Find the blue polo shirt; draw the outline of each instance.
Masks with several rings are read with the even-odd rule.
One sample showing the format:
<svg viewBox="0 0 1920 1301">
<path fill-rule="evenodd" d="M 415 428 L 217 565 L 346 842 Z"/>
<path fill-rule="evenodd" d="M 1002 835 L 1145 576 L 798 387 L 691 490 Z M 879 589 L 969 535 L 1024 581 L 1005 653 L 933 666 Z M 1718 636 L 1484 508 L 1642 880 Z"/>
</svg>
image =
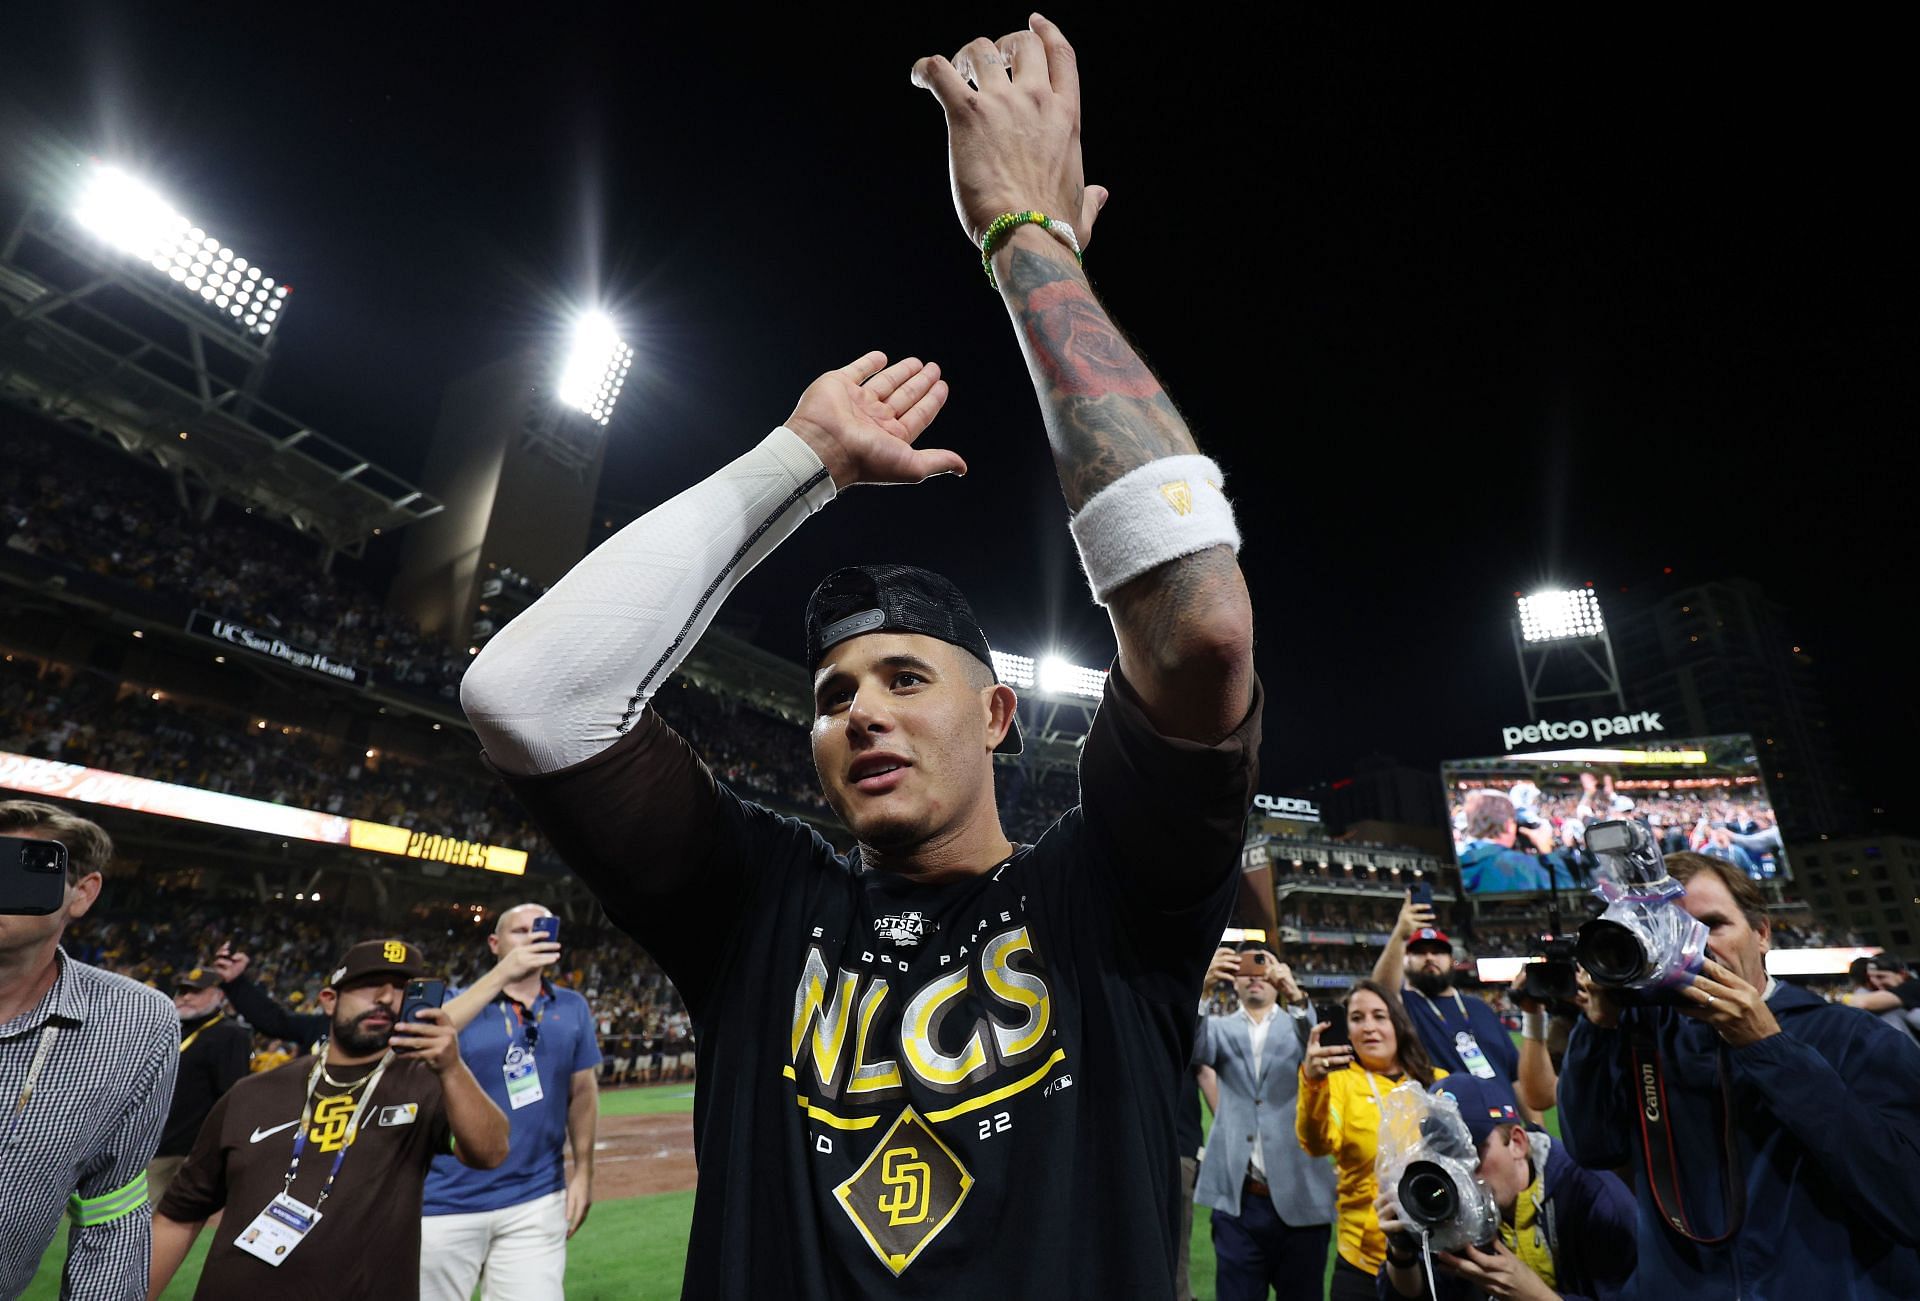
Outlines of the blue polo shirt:
<svg viewBox="0 0 1920 1301">
<path fill-rule="evenodd" d="M 1409 985 L 1404 990 L 1403 1004 L 1434 1066 L 1453 1074 L 1474 1074 L 1460 1051 L 1463 1033 L 1470 1036 L 1494 1074 L 1488 1083 L 1504 1091 L 1508 1100 L 1518 1104 L 1512 1093 L 1512 1082 L 1518 1075 L 1519 1051 L 1501 1019 L 1484 1000 L 1452 990 L 1431 1000 Z"/>
<path fill-rule="evenodd" d="M 451 1156 L 435 1157 L 422 1194 L 424 1216 L 492 1211 L 516 1205 L 562 1190 L 571 1079 L 576 1071 L 596 1068 L 601 1060 L 590 1006 L 580 994 L 543 983 L 542 992 L 525 1012 L 504 995 L 493 1000 L 460 1034 L 461 1055 L 483 1089 L 510 1121 L 510 1153 L 503 1165 L 491 1170 L 472 1169 Z M 510 1049 L 528 1050 L 531 1046 L 540 1082 L 542 1099 L 516 1110 L 511 1106 L 504 1070 Z M 528 1027 L 535 1029 L 529 1045 Z"/>
</svg>

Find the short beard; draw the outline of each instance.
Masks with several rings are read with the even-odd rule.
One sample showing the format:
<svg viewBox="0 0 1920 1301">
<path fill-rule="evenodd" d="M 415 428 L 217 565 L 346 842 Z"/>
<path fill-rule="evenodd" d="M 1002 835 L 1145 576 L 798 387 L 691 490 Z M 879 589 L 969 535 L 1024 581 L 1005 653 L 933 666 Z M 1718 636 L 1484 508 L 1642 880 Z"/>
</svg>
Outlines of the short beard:
<svg viewBox="0 0 1920 1301">
<path fill-rule="evenodd" d="M 336 1017 L 332 1027 L 332 1038 L 334 1043 L 344 1054 L 354 1057 L 368 1056 L 383 1051 L 387 1048 L 392 1032 L 391 1026 L 384 1030 L 371 1032 L 360 1030 L 357 1022 L 343 1023 Z"/>
<path fill-rule="evenodd" d="M 1407 973 L 1408 982 L 1419 992 L 1429 998 L 1436 997 L 1445 993 L 1451 988 L 1453 981 L 1452 971 L 1440 971 L 1426 966 Z"/>
</svg>

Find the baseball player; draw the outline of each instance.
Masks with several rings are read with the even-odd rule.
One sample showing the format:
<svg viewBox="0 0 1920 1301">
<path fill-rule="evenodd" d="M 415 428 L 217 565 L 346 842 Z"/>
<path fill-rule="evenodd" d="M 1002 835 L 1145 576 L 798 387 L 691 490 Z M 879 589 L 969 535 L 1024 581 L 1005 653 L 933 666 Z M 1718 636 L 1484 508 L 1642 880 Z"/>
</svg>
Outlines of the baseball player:
<svg viewBox="0 0 1920 1301">
<path fill-rule="evenodd" d="M 1011 843 L 995 810 L 993 754 L 1020 748 L 1014 692 L 997 677 L 987 640 L 962 592 L 938 574 L 899 564 L 864 564 L 830 573 L 811 594 L 803 624 L 814 695 L 813 754 L 824 796 L 860 843 L 851 853 L 727 790 L 648 705 L 737 581 L 807 518 L 853 488 L 966 471 L 958 453 L 915 446 L 947 398 L 937 367 L 871 354 L 818 378 L 760 446 L 620 531 L 489 643 L 463 681 L 463 702 L 493 764 L 614 919 L 653 953 L 686 999 L 697 1037 L 699 1181 L 683 1290 L 696 1297 L 1169 1296 L 1174 1288 L 1178 1174 L 1173 1105 L 1195 1033 L 1192 1000 L 1234 900 L 1241 827 L 1253 791 L 1260 717 L 1247 590 L 1235 559 L 1238 536 L 1219 467 L 1199 453 L 1178 411 L 1094 296 L 1078 260 L 1106 192 L 1082 181 L 1075 54 L 1058 28 L 1036 15 L 1032 27 L 914 67 L 946 112 L 955 203 L 1026 354 L 1089 585 L 1111 617 L 1120 653 L 1081 759 L 1082 802 L 1033 845 Z M 981 547 L 1006 503 L 981 502 L 981 532 L 952 541 Z M 858 536 L 850 550 L 902 549 L 909 539 Z"/>
</svg>

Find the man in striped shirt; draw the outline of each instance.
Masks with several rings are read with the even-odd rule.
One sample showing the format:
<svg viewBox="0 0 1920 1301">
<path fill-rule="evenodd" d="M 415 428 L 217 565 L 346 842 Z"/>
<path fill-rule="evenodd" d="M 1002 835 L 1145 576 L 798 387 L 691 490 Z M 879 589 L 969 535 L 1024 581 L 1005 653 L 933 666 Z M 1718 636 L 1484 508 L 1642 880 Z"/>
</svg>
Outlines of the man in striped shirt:
<svg viewBox="0 0 1920 1301">
<path fill-rule="evenodd" d="M 61 1296 L 66 1301 L 137 1301 L 145 1296 L 150 1255 L 150 1222 L 145 1167 L 154 1154 L 170 1104 L 179 1056 L 179 1019 L 165 994 L 68 958 L 58 945 L 67 925 L 85 914 L 98 896 L 112 844 L 100 827 L 48 803 L 0 800 L 0 836 L 61 842 L 67 848 L 69 867 L 63 904 L 46 916 L 0 916 L 0 1150 L 0 1299 L 17 1297 L 31 1280 L 63 1214 L 72 1218 Z"/>
</svg>

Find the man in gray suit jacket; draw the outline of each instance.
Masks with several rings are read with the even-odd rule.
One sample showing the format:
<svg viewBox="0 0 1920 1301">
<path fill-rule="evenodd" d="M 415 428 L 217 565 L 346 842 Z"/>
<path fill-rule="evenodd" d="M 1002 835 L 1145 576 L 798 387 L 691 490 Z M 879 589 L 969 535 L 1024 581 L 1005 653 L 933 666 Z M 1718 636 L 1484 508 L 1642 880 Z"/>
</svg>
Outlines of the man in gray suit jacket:
<svg viewBox="0 0 1920 1301">
<path fill-rule="evenodd" d="M 1330 1163 L 1304 1153 L 1295 1136 L 1298 1071 L 1315 1014 L 1274 948 L 1251 941 L 1234 957 L 1230 949 L 1215 955 L 1214 976 L 1232 970 L 1241 1010 L 1227 1016 L 1201 1016 L 1193 1064 L 1212 1067 L 1219 1081 L 1214 1121 L 1195 1191 L 1195 1203 L 1212 1208 L 1212 1234 L 1217 1260 L 1216 1285 L 1218 1301 L 1265 1301 L 1270 1286 L 1282 1301 L 1320 1297 L 1333 1216 L 1335 1176 Z"/>
</svg>

